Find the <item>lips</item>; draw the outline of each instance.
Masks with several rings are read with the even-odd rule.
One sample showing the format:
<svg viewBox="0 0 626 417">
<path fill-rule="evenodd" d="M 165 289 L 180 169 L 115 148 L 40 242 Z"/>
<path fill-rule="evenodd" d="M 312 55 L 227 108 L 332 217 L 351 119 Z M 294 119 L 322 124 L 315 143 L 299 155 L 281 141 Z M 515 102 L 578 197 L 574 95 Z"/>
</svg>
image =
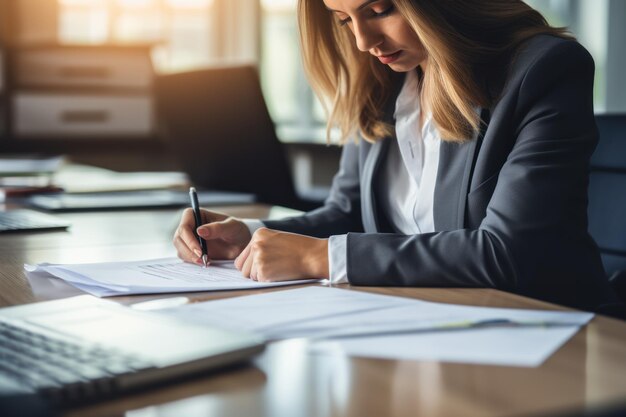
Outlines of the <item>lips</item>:
<svg viewBox="0 0 626 417">
<path fill-rule="evenodd" d="M 389 64 L 397 60 L 401 54 L 403 52 L 401 51 L 397 51 L 397 52 L 390 54 L 385 54 L 377 56 L 381 63 L 385 64 Z"/>
</svg>

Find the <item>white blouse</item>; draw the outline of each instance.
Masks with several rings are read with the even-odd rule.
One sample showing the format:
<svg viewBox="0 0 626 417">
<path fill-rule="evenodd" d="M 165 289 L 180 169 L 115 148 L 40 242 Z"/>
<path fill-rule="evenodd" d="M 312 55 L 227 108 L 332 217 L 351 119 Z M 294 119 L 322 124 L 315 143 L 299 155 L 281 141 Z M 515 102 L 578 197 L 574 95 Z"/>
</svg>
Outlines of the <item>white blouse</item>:
<svg viewBox="0 0 626 417">
<path fill-rule="evenodd" d="M 396 232 L 408 235 L 434 232 L 433 201 L 438 168 L 441 138 L 432 120 L 432 115 L 427 115 L 421 130 L 419 124 L 421 112 L 418 88 L 418 76 L 416 70 L 406 74 L 404 83 L 396 102 L 396 108 L 394 113 L 397 144 L 392 143 L 382 168 L 383 181 L 377 181 L 378 186 L 377 193 L 381 198 L 381 205 Z M 347 234 L 330 236 L 328 248 L 330 279 L 331 283 L 347 283 Z M 263 222 L 256 220 L 244 220 L 251 233 L 263 226 Z"/>
<path fill-rule="evenodd" d="M 434 232 L 433 201 L 438 168 L 441 138 L 429 113 L 425 119 L 421 130 L 419 124 L 421 112 L 418 89 L 418 77 L 415 71 L 408 72 L 401 91 L 397 99 L 395 112 L 397 145 L 392 143 L 381 171 L 384 180 L 378 182 L 377 194 L 381 199 L 381 206 L 397 233 L 402 233 L 407 235 Z M 328 249 L 330 276 L 331 283 L 348 283 L 346 262 L 347 258 L 347 235 L 330 236 Z"/>
</svg>

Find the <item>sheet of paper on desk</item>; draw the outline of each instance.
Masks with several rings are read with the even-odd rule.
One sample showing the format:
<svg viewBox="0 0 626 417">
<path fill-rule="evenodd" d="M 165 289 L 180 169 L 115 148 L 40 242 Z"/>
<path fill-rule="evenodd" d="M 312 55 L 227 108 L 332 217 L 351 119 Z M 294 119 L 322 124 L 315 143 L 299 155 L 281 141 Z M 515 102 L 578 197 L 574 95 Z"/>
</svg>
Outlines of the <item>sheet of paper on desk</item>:
<svg viewBox="0 0 626 417">
<path fill-rule="evenodd" d="M 588 323 L 593 317 L 593 313 L 529 310 L 462 306 L 439 303 L 424 303 L 420 305 L 399 306 L 382 311 L 363 314 L 343 323 L 349 331 L 333 329 L 327 321 L 317 322 L 317 326 L 327 329 L 316 338 L 333 339 L 312 344 L 312 351 L 320 353 L 341 353 L 351 356 L 373 357 L 385 359 L 401 359 L 534 367 L 542 363 L 577 332 L 580 327 Z M 357 335 L 350 338 L 350 333 Z M 380 333 L 374 334 L 378 328 Z M 368 329 L 372 330 L 368 336 Z"/>
<path fill-rule="evenodd" d="M 175 257 L 131 262 L 117 262 L 65 265 L 42 264 L 34 266 L 24 265 L 30 279 L 36 279 L 43 276 L 55 276 L 84 291 L 99 297 L 122 295 L 178 292 L 250 289 L 304 283 L 308 283 L 312 281 L 287 281 L 272 283 L 261 283 L 245 278 L 234 266 L 233 262 L 214 262 L 207 268 L 183 262 Z"/>
<path fill-rule="evenodd" d="M 124 191 L 152 190 L 159 189 L 180 188 L 189 187 L 189 180 L 186 174 L 179 172 L 117 172 L 102 168 L 76 164 L 70 164 L 65 166 L 54 175 L 54 183 L 60 185 L 67 193 L 86 193 Z"/>
<path fill-rule="evenodd" d="M 305 329 L 315 325 L 317 321 L 326 319 L 340 327 L 343 322 L 361 314 L 382 310 L 413 302 L 409 299 L 396 297 L 388 297 L 362 292 L 333 289 L 319 286 L 303 288 L 295 290 L 282 291 L 197 303 L 160 311 L 164 314 L 172 314 L 187 320 L 257 333 L 273 340 L 313 335 L 315 331 Z"/>
<path fill-rule="evenodd" d="M 54 156 L 56 157 L 42 158 L 0 158 L 0 176 L 19 176 L 28 175 L 26 176 L 51 174 L 57 171 L 61 167 L 64 162 L 64 158 L 61 156 Z"/>
<path fill-rule="evenodd" d="M 163 314 L 173 314 L 186 319 L 219 326 L 256 332 L 271 340 L 299 337 L 311 338 L 313 352 L 339 352 L 352 356 L 496 364 L 515 366 L 538 366 L 572 336 L 594 316 L 590 313 L 492 308 L 453 305 L 332 288 L 307 287 L 302 288 L 200 303 L 164 310 Z M 490 327 L 489 323 L 516 323 L 519 325 Z"/>
<path fill-rule="evenodd" d="M 311 351 L 320 354 L 340 354 L 351 356 L 401 360 L 416 360 L 526 367 L 535 367 L 539 366 L 579 331 L 579 326 L 551 328 L 534 327 L 522 328 L 487 328 L 457 331 L 438 331 L 413 334 L 389 335 L 382 337 L 364 337 L 318 342 L 312 345 Z"/>
</svg>

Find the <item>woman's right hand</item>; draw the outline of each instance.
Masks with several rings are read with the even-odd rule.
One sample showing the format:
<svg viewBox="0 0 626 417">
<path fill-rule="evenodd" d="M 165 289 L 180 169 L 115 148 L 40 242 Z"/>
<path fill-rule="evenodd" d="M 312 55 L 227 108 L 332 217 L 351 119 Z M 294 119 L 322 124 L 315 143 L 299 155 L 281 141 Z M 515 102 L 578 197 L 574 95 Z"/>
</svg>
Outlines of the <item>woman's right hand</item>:
<svg viewBox="0 0 626 417">
<path fill-rule="evenodd" d="M 247 226 L 239 220 L 221 213 L 200 209 L 202 221 L 202 226 L 197 228 L 198 235 L 206 240 L 208 259 L 235 259 L 243 250 L 252 238 Z M 194 233 L 195 221 L 192 208 L 186 208 L 183 213 L 180 223 L 174 235 L 173 241 L 178 257 L 186 262 L 195 263 L 202 265 L 202 253 L 200 244 Z"/>
</svg>

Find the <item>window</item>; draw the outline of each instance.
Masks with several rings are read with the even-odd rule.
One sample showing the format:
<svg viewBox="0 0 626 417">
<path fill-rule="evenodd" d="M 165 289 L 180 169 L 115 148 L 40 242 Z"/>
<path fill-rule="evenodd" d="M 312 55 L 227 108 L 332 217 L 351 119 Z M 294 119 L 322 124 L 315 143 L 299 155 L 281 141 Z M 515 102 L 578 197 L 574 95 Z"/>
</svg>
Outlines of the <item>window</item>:
<svg viewBox="0 0 626 417">
<path fill-rule="evenodd" d="M 626 85 L 623 81 L 623 69 L 626 64 L 626 49 L 623 45 L 626 41 L 626 27 L 623 20 L 626 15 L 626 3 L 622 0 L 528 0 L 529 4 L 541 11 L 552 25 L 568 26 L 581 43 L 589 50 L 594 59 L 596 67 L 594 95 L 594 103 L 596 112 L 626 112 Z"/>
<path fill-rule="evenodd" d="M 215 30 L 215 7 L 214 0 L 58 0 L 60 5 L 59 28 L 59 38 L 60 42 L 79 43 L 136 43 L 155 42 L 154 59 L 156 68 L 161 71 L 191 68 L 209 64 L 216 54 L 215 44 L 211 40 L 216 38 L 213 34 Z"/>
<path fill-rule="evenodd" d="M 283 140 L 325 140 L 325 122 L 321 108 L 307 84 L 301 65 L 297 35 L 296 6 L 297 0 L 262 0 L 263 31 L 262 44 L 262 58 L 263 80 L 271 112 L 278 123 Z M 626 39 L 626 30 L 622 20 L 626 12 L 626 3 L 622 0 L 528 0 L 527 3 L 541 12 L 553 26 L 567 26 L 584 46 L 588 49 L 594 58 L 596 66 L 594 97 L 595 111 L 626 111 L 626 90 L 620 70 L 626 63 L 626 50 L 622 47 Z"/>
<path fill-rule="evenodd" d="M 255 62 L 259 63 L 262 83 L 270 112 L 278 127 L 279 135 L 288 140 L 306 140 L 312 138 L 311 129 L 317 129 L 317 136 L 322 138 L 325 133 L 325 124 L 320 107 L 316 102 L 306 80 L 301 66 L 296 17 L 296 0 L 168 0 L 59 0 L 59 38 L 61 42 L 76 43 L 122 43 L 155 42 L 153 57 L 156 69 L 162 72 L 191 69 L 229 60 Z"/>
<path fill-rule="evenodd" d="M 325 141 L 325 122 L 323 112 L 308 84 L 301 63 L 296 15 L 297 0 L 57 0 L 60 6 L 59 25 L 59 37 L 61 41 L 94 43 L 113 42 L 155 42 L 154 61 L 158 71 L 184 70 L 210 65 L 217 61 L 232 60 L 259 63 L 266 100 L 281 139 L 302 141 L 307 140 Z M 594 57 L 596 63 L 595 110 L 626 111 L 626 90 L 614 87 L 622 85 L 620 71 L 624 58 L 623 44 L 626 40 L 626 30 L 619 19 L 626 7 L 624 0 L 527 0 L 529 4 L 544 14 L 550 23 L 557 26 L 568 26 Z"/>
<path fill-rule="evenodd" d="M 264 90 L 273 92 L 267 99 L 271 111 L 274 118 L 286 124 L 295 124 L 299 121 L 306 118 L 299 106 L 297 92 L 302 89 L 303 71 L 301 65 L 295 11 L 296 0 L 262 0 L 261 68 Z"/>
<path fill-rule="evenodd" d="M 299 39 L 297 24 L 296 10 L 297 0 L 261 0 L 262 22 L 261 65 L 262 82 L 271 114 L 278 126 L 278 133 L 283 141 L 316 141 L 325 142 L 326 124 L 322 108 L 308 84 L 301 62 Z"/>
</svg>

